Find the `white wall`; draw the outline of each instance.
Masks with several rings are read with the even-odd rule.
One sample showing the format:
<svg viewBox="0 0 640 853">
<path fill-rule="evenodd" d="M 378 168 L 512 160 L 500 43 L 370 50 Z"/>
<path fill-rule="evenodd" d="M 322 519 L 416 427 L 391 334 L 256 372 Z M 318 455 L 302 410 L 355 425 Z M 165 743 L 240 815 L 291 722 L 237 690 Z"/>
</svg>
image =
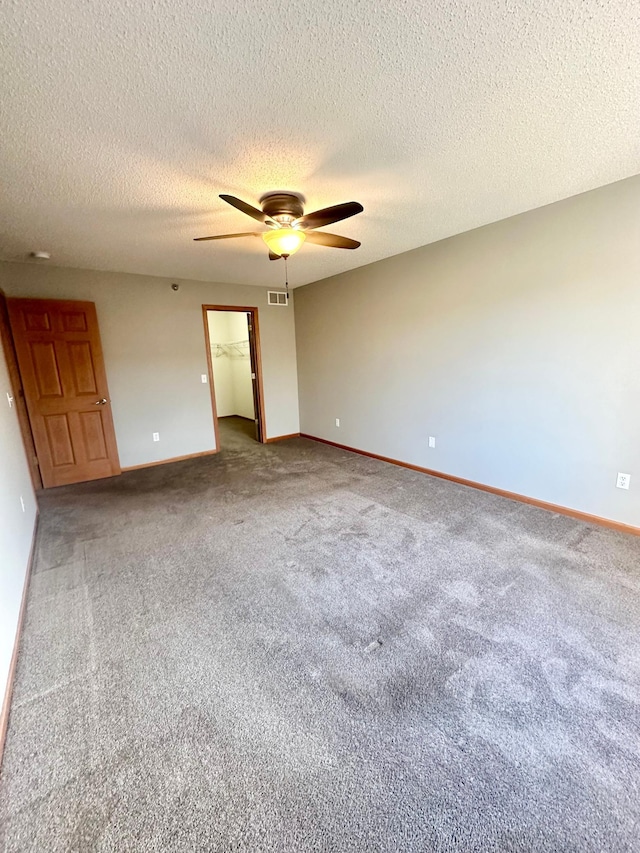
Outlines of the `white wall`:
<svg viewBox="0 0 640 853">
<path fill-rule="evenodd" d="M 236 352 L 225 351 L 223 355 L 216 357 L 216 347 L 212 346 L 212 359 L 217 413 L 219 417 L 238 415 L 253 420 L 254 416 L 253 384 L 251 374 L 251 364 L 248 346 L 248 324 L 247 315 L 243 312 L 208 311 L 208 321 L 211 344 L 224 344 L 234 342 L 246 342 L 247 346 L 241 348 Z"/>
<path fill-rule="evenodd" d="M 218 417 L 224 417 L 236 414 L 235 409 L 235 397 L 230 359 L 225 354 L 216 358 L 216 343 L 224 344 L 229 341 L 228 312 L 210 311 L 207 316 L 208 320 L 210 340 L 212 344 L 212 363 L 214 375 L 214 383 L 216 406 Z"/>
<path fill-rule="evenodd" d="M 301 426 L 303 433 L 640 527 L 640 180 L 639 176 L 295 290 Z M 632 474 L 630 492 L 614 487 L 618 471 Z M 436 436 L 436 449 L 428 448 L 428 435 Z"/>
<path fill-rule="evenodd" d="M 0 263 L 6 296 L 79 299 L 95 301 L 101 333 L 121 464 L 126 467 L 213 449 L 215 442 L 209 386 L 201 383 L 201 374 L 207 374 L 207 367 L 202 304 L 257 306 L 260 326 L 267 438 L 299 431 L 295 337 L 293 310 L 267 306 L 265 288 L 182 280 L 176 293 L 169 286 L 174 279 L 63 268 L 33 264 Z M 152 442 L 152 432 L 160 432 L 160 442 Z"/>
<path fill-rule="evenodd" d="M 231 359 L 231 366 L 234 394 L 235 414 L 251 419 L 255 419 L 255 410 L 253 396 L 253 383 L 251 377 L 251 362 L 247 347 L 247 353 L 246 357 Z M 228 317 L 230 340 L 236 341 L 241 340 L 248 340 L 248 320 L 246 314 L 239 312 L 229 312 Z"/>
<path fill-rule="evenodd" d="M 10 408 L 5 394 L 12 393 L 3 351 L 0 345 L 0 700 L 4 697 L 8 682 L 9 670 L 15 642 L 21 603 L 35 523 L 37 509 L 15 407 Z M 21 496 L 25 505 L 24 513 L 20 501 Z"/>
</svg>

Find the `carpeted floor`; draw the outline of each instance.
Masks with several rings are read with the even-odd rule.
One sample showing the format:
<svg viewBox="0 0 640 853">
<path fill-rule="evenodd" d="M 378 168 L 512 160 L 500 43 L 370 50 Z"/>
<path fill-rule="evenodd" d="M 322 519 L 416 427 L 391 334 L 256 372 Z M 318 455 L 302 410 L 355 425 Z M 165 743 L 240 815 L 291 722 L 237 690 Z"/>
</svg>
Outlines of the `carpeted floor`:
<svg viewBox="0 0 640 853">
<path fill-rule="evenodd" d="M 0 788 L 0 848 L 9 851 L 345 851 L 510 851 L 595 853 L 640 850 L 640 540 L 302 439 L 262 447 L 229 422 L 225 423 L 221 454 L 125 474 L 118 478 L 53 490 L 42 495 L 40 530 Z"/>
<path fill-rule="evenodd" d="M 254 422 L 246 418 L 238 416 L 227 416 L 218 419 L 220 444 L 222 450 L 234 450 L 238 451 L 246 450 L 251 446 L 249 442 L 256 442 L 256 426 Z"/>
</svg>

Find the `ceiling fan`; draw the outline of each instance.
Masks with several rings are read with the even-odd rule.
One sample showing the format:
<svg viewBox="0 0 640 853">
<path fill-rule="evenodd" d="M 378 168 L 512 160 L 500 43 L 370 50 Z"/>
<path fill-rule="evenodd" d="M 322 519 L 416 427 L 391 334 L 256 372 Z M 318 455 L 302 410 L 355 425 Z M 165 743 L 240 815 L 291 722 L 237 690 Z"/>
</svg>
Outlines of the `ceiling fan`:
<svg viewBox="0 0 640 853">
<path fill-rule="evenodd" d="M 260 200 L 261 210 L 231 195 L 221 194 L 220 198 L 244 213 L 268 226 L 268 230 L 238 233 L 195 238 L 195 241 L 203 241 L 244 237 L 262 237 L 268 248 L 270 260 L 285 259 L 296 252 L 305 241 L 318 245 L 344 249 L 355 249 L 362 245 L 358 241 L 330 233 L 314 231 L 316 229 L 346 219 L 363 211 L 363 206 L 355 201 L 332 206 L 304 215 L 303 198 L 297 194 L 286 192 L 275 192 L 264 195 Z"/>
</svg>

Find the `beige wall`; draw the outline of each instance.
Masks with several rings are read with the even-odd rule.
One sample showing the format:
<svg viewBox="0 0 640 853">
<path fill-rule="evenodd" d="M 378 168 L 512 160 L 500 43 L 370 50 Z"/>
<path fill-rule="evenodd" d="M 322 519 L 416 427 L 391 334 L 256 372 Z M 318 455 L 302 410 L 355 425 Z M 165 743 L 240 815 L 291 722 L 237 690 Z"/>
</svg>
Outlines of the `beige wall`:
<svg viewBox="0 0 640 853">
<path fill-rule="evenodd" d="M 121 464 L 126 467 L 213 449 L 215 445 L 210 390 L 200 379 L 207 370 L 202 304 L 257 306 L 261 340 L 267 438 L 299 431 L 295 339 L 293 310 L 267 306 L 265 288 L 181 280 L 178 292 L 171 290 L 172 279 L 24 264 L 0 263 L 6 296 L 87 300 L 96 302 Z M 160 442 L 152 442 L 152 432 L 160 432 Z"/>
<path fill-rule="evenodd" d="M 626 523 L 640 526 L 640 176 L 295 290 L 301 431 L 354 447 Z M 615 488 L 617 471 L 632 474 L 630 492 Z M 437 437 L 435 450 L 428 447 L 429 435 Z"/>
<path fill-rule="evenodd" d="M 15 407 L 10 407 L 6 394 L 12 395 L 4 354 L 0 345 L 0 703 L 7 687 L 11 659 L 13 652 L 22 597 L 36 517 L 36 505 Z"/>
</svg>

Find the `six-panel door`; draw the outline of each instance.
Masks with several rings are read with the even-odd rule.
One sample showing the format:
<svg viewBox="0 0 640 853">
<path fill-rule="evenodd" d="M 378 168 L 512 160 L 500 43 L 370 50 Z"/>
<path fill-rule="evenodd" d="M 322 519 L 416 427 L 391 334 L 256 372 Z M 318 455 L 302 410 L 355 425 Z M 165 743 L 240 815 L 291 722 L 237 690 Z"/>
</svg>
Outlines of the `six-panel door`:
<svg viewBox="0 0 640 853">
<path fill-rule="evenodd" d="M 54 300 L 9 299 L 8 305 L 13 335 L 44 486 L 49 487 L 112 476 L 120 472 L 111 408 L 95 307 L 94 303 Z"/>
</svg>

